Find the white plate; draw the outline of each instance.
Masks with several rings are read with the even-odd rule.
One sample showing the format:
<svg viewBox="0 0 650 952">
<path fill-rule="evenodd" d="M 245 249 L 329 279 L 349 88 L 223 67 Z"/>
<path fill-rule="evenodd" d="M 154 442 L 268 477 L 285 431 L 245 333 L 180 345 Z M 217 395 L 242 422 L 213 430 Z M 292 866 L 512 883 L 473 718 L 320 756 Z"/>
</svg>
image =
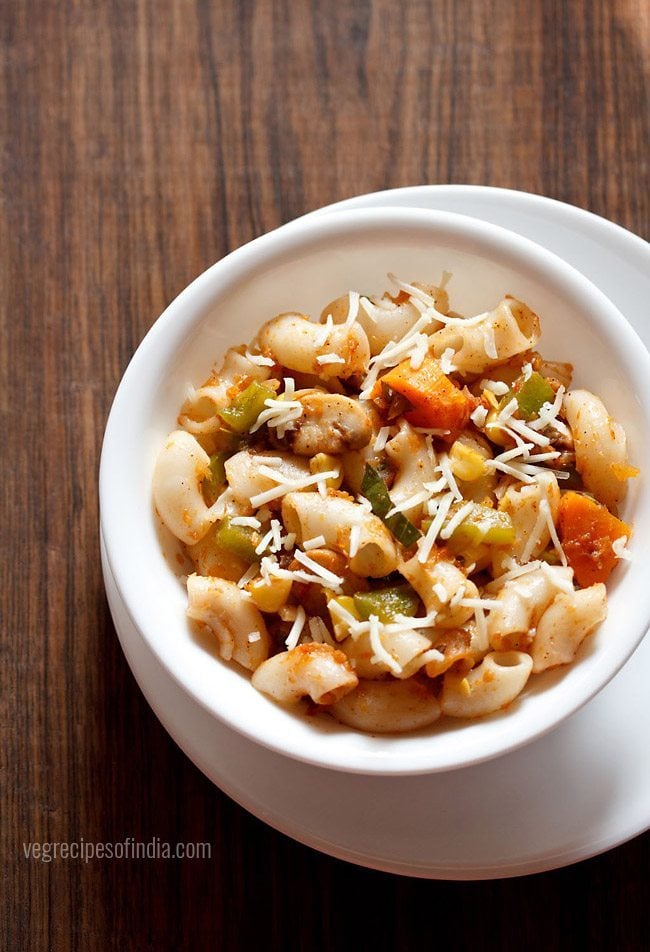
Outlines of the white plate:
<svg viewBox="0 0 650 952">
<path fill-rule="evenodd" d="M 198 767 L 232 798 L 264 821 L 307 845 L 347 860 L 396 873 L 444 879 L 484 879 L 532 873 L 562 866 L 607 850 L 650 826 L 650 761 L 645 754 L 650 726 L 650 702 L 642 675 L 650 666 L 650 637 L 645 640 L 620 674 L 590 703 L 550 735 L 517 752 L 485 764 L 450 773 L 413 777 L 366 777 L 329 771 L 290 760 L 248 741 L 214 719 L 179 687 L 159 664 L 128 617 L 103 558 L 104 574 L 111 610 L 127 659 L 148 701 L 168 731 Z M 335 206 L 409 205 L 467 213 L 521 233 L 558 253 L 594 281 L 624 313 L 647 344 L 650 340 L 644 305 L 650 298 L 650 247 L 639 238 L 589 213 L 540 197 L 501 190 L 459 186 L 427 186 L 363 196 Z"/>
</svg>

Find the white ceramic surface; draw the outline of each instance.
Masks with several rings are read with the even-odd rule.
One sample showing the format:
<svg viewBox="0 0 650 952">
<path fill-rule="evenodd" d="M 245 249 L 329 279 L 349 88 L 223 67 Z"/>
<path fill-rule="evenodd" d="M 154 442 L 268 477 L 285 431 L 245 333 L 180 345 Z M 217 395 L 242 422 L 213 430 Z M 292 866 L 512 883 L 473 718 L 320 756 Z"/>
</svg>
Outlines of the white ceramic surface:
<svg viewBox="0 0 650 952">
<path fill-rule="evenodd" d="M 650 356 L 609 300 L 578 273 L 534 243 L 483 222 L 428 210 L 392 208 L 333 212 L 320 218 L 308 217 L 252 242 L 209 269 L 176 299 L 150 331 L 124 375 L 107 425 L 100 476 L 101 517 L 109 564 L 129 614 L 160 661 L 185 690 L 225 723 L 267 747 L 311 763 L 356 772 L 402 774 L 445 770 L 490 759 L 542 735 L 583 704 L 613 676 L 642 638 L 650 618 L 650 591 L 640 562 L 620 567 L 609 593 L 609 618 L 585 644 L 575 665 L 531 679 L 523 695 L 510 710 L 473 722 L 444 721 L 430 729 L 404 736 L 374 737 L 348 730 L 326 716 L 308 718 L 275 705 L 253 690 L 246 675 L 220 660 L 192 635 L 185 616 L 186 596 L 173 571 L 178 567 L 162 553 L 151 509 L 151 474 L 155 456 L 174 423 L 188 383 L 203 380 L 226 346 L 250 339 L 264 319 L 284 310 L 296 309 L 311 313 L 349 287 L 382 289 L 389 269 L 412 279 L 436 280 L 444 270 L 453 273 L 449 288 L 453 308 L 470 315 L 496 303 L 506 292 L 522 298 L 542 315 L 542 351 L 550 357 L 571 359 L 576 368 L 575 383 L 599 392 L 615 417 L 625 423 L 634 462 L 649 473 Z M 638 539 L 650 533 L 650 492 L 647 481 L 637 481 L 623 514 L 634 520 Z"/>
<path fill-rule="evenodd" d="M 650 728 L 650 703 L 646 673 L 650 668 L 650 638 L 646 638 L 619 674 L 587 705 L 550 734 L 523 749 L 486 764 L 457 771 L 414 778 L 363 777 L 320 769 L 274 754 L 226 728 L 178 686 L 133 626 L 118 596 L 108 566 L 104 560 L 105 579 L 114 619 L 129 663 L 155 712 L 183 750 L 226 793 L 261 819 L 309 846 L 360 864 L 414 876 L 451 879 L 486 879 L 543 871 L 587 858 L 629 839 L 650 826 L 650 759 L 645 754 Z M 581 269 L 607 292 L 648 344 L 650 332 L 646 303 L 650 298 L 650 250 L 646 243 L 612 224 L 576 208 L 522 193 L 455 185 L 401 190 L 353 199 L 351 204 L 408 204 L 476 214 L 542 242 Z M 408 811 L 397 811 L 394 804 L 407 800 Z"/>
</svg>

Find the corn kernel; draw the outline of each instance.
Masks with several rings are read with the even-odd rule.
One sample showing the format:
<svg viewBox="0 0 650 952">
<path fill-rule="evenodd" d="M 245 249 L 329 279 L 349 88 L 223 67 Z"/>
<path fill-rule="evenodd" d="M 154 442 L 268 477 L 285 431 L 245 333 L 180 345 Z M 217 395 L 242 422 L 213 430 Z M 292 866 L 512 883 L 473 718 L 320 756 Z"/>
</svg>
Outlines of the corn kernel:
<svg viewBox="0 0 650 952">
<path fill-rule="evenodd" d="M 285 604 L 290 594 L 292 583 L 291 579 L 273 577 L 267 582 L 260 578 L 256 579 L 248 584 L 247 588 L 250 593 L 255 604 L 263 613 L 277 613 Z"/>
<path fill-rule="evenodd" d="M 486 471 L 485 461 L 483 457 L 477 450 L 472 448 L 459 440 L 456 440 L 452 446 L 449 453 L 449 458 L 452 471 L 455 477 L 464 481 L 474 481 L 484 475 Z"/>
<path fill-rule="evenodd" d="M 328 489 L 337 489 L 341 486 L 343 479 L 343 474 L 341 464 L 339 459 L 332 455 L 324 453 L 317 453 L 310 461 L 310 472 L 314 474 L 336 470 L 340 474 L 336 477 L 328 478 L 325 482 Z"/>
</svg>

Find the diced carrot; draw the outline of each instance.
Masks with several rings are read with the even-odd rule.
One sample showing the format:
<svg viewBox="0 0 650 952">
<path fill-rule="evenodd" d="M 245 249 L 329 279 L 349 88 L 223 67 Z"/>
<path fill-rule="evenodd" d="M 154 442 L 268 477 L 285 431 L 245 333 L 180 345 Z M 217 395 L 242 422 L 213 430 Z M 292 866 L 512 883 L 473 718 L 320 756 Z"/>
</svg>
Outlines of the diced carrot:
<svg viewBox="0 0 650 952">
<path fill-rule="evenodd" d="M 630 535 L 630 526 L 613 516 L 604 505 L 581 493 L 568 491 L 562 495 L 559 507 L 558 533 L 569 564 L 573 568 L 576 580 L 581 587 L 587 587 L 598 582 L 606 582 L 617 561 L 612 545 L 615 540 L 621 537 Z"/>
<path fill-rule="evenodd" d="M 376 389 L 377 394 L 385 385 L 408 400 L 413 409 L 406 411 L 404 415 L 407 421 L 415 426 L 445 429 L 453 432 L 462 429 L 467 425 L 470 414 L 477 405 L 477 400 L 465 389 L 461 390 L 441 369 L 439 360 L 428 354 L 418 369 L 413 369 L 409 358 L 387 372 L 380 380 Z"/>
</svg>

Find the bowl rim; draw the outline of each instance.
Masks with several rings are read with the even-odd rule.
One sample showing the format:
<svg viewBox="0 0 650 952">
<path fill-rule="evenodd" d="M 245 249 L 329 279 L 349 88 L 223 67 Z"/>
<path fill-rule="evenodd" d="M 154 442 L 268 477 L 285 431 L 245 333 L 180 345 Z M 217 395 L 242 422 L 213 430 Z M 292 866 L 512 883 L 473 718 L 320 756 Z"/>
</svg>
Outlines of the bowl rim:
<svg viewBox="0 0 650 952">
<path fill-rule="evenodd" d="M 496 250 L 578 298 L 589 296 L 591 309 L 616 325 L 618 354 L 645 399 L 646 419 L 650 418 L 650 397 L 646 389 L 650 374 L 650 356 L 639 336 L 603 292 L 580 272 L 551 251 L 514 232 L 467 215 L 410 207 L 385 206 L 334 210 L 320 216 L 312 213 L 263 235 L 234 250 L 209 267 L 177 295 L 150 328 L 133 355 L 118 385 L 106 423 L 99 472 L 100 524 L 106 547 L 106 557 L 125 609 L 157 657 L 177 683 L 214 716 L 248 738 L 285 756 L 326 768 L 364 774 L 409 775 L 439 772 L 470 766 L 507 754 L 547 734 L 599 692 L 627 661 L 644 636 L 650 622 L 650 588 L 638 616 L 642 615 L 615 662 L 533 728 L 519 729 L 516 714 L 509 718 L 501 740 L 471 754 L 436 761 L 422 753 L 406 757 L 393 749 L 387 757 L 338 757 L 290 739 L 280 738 L 262 722 L 252 727 L 242 723 L 233 709 L 217 707 L 214 695 L 208 698 L 170 660 L 163 644 L 149 633 L 144 607 L 138 600 L 134 579 L 120 555 L 126 551 L 118 500 L 112 490 L 111 469 L 119 455 L 120 434 L 124 420 L 128 420 L 129 401 L 141 367 L 161 348 L 155 362 L 166 364 L 205 308 L 237 285 L 248 269 L 269 262 L 290 250 L 297 252 L 306 240 L 316 243 L 328 237 L 365 231 L 368 227 L 404 230 L 411 226 L 454 233 L 464 245 L 476 238 L 479 247 L 489 242 Z M 400 735 L 385 735 L 396 746 Z"/>
</svg>

